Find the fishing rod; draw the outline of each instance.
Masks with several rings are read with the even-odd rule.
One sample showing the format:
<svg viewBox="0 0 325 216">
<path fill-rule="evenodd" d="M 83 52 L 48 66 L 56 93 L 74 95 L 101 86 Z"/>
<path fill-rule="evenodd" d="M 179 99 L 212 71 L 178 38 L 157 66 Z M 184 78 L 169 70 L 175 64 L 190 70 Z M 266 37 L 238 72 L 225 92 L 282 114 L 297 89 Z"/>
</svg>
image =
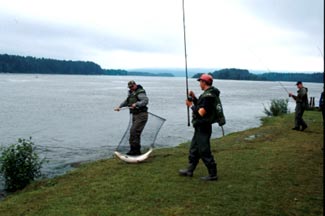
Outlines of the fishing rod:
<svg viewBox="0 0 325 216">
<path fill-rule="evenodd" d="M 184 48 L 185 62 L 185 66 L 186 82 L 186 98 L 188 98 L 188 79 L 187 62 L 187 54 L 186 43 L 186 39 L 185 22 L 185 11 L 184 0 L 182 0 L 182 4 L 183 18 L 183 28 L 184 44 Z M 187 121 L 189 127 L 190 125 L 190 121 L 189 108 L 187 105 Z"/>
</svg>

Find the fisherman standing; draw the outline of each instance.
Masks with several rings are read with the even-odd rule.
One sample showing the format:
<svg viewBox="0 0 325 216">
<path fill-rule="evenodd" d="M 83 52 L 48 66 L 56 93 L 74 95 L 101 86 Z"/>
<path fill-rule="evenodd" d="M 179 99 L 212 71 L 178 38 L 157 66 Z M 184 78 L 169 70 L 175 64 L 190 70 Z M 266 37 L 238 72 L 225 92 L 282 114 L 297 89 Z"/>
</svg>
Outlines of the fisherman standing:
<svg viewBox="0 0 325 216">
<path fill-rule="evenodd" d="M 294 128 L 291 129 L 300 131 L 299 130 L 303 131 L 307 128 L 307 124 L 305 122 L 302 117 L 303 117 L 304 111 L 307 109 L 308 105 L 308 94 L 307 96 L 308 89 L 305 87 L 303 85 L 301 81 L 299 81 L 296 83 L 297 89 L 298 87 L 297 95 L 293 95 L 292 93 L 289 93 L 289 97 L 291 97 L 296 101 L 295 116 L 295 124 Z"/>
<path fill-rule="evenodd" d="M 192 100 L 188 99 L 186 101 L 186 105 L 192 109 L 192 124 L 194 128 L 194 133 L 189 151 L 189 164 L 187 169 L 182 169 L 178 171 L 181 176 L 187 176 L 192 177 L 195 169 L 201 158 L 207 168 L 209 175 L 201 178 L 201 179 L 209 181 L 218 179 L 217 172 L 217 165 L 211 152 L 210 145 L 210 141 L 212 130 L 213 117 L 213 113 L 215 109 L 216 99 L 220 93 L 218 89 L 212 86 L 213 80 L 212 76 L 206 74 L 202 74 L 198 80 L 200 84 L 201 89 L 204 91 L 197 100 L 195 96 L 194 92 L 190 91 L 189 95 Z"/>
<path fill-rule="evenodd" d="M 120 108 L 125 107 L 129 107 L 130 111 L 132 115 L 132 125 L 130 129 L 130 139 L 129 137 L 130 151 L 126 154 L 134 156 L 137 155 L 141 155 L 141 134 L 147 122 L 148 118 L 148 109 L 147 105 L 149 101 L 145 91 L 141 85 L 135 84 L 137 83 L 132 80 L 128 82 L 128 87 L 129 89 L 127 98 L 119 106 L 114 109 L 116 111 L 120 111 Z"/>
</svg>

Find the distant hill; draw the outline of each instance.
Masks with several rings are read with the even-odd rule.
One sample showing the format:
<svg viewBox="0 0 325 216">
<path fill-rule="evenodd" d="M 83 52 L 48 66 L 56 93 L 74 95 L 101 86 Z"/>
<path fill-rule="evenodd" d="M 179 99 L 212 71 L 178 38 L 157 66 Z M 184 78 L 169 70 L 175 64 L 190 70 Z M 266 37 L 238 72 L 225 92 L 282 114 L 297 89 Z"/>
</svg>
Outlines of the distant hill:
<svg viewBox="0 0 325 216">
<path fill-rule="evenodd" d="M 210 74 L 216 79 L 240 80 L 246 80 L 267 81 L 297 81 L 299 80 L 305 82 L 310 82 L 323 83 L 324 79 L 324 73 L 274 73 L 268 72 L 270 73 L 265 73 L 255 74 L 251 73 L 246 69 L 226 68 L 228 69 L 223 69 L 215 71 L 211 73 Z M 198 73 L 193 76 L 193 78 L 198 78 L 203 73 Z"/>
</svg>

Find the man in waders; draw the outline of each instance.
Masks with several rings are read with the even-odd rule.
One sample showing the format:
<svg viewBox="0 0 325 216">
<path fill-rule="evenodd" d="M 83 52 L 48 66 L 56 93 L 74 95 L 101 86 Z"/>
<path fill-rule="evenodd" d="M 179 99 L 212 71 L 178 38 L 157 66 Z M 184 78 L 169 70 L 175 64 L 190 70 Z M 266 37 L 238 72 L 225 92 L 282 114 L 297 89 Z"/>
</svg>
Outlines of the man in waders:
<svg viewBox="0 0 325 216">
<path fill-rule="evenodd" d="M 295 114 L 295 124 L 294 128 L 291 129 L 300 131 L 298 130 L 304 131 L 307 127 L 307 125 L 303 119 L 303 114 L 306 109 L 308 105 L 308 97 L 307 95 L 308 89 L 304 87 L 301 81 L 299 81 L 296 83 L 297 89 L 298 87 L 297 95 L 293 95 L 292 93 L 289 93 L 289 97 L 291 97 L 296 101 Z"/>
<path fill-rule="evenodd" d="M 149 101 L 145 91 L 141 85 L 137 85 L 135 81 L 132 80 L 128 82 L 128 86 L 129 90 L 127 98 L 120 104 L 121 105 L 113 110 L 120 111 L 120 108 L 125 107 L 129 107 L 130 111 L 132 115 L 132 125 L 130 129 L 130 139 L 129 137 L 130 151 L 126 154 L 134 156 L 137 155 L 141 155 L 141 134 L 147 122 L 148 118 L 148 109 L 147 105 Z"/>
<path fill-rule="evenodd" d="M 201 159 L 207 168 L 209 175 L 200 179 L 209 181 L 218 179 L 217 172 L 217 165 L 211 152 L 210 145 L 210 139 L 212 131 L 213 114 L 215 107 L 216 101 L 216 97 L 220 94 L 219 90 L 212 86 L 213 80 L 212 76 L 206 74 L 202 74 L 198 80 L 201 88 L 204 91 L 197 100 L 193 91 L 189 91 L 189 99 L 186 100 L 186 105 L 192 109 L 192 124 L 194 128 L 194 133 L 189 151 L 189 164 L 187 169 L 182 169 L 178 171 L 181 176 L 187 176 L 192 177 L 195 169 L 200 159 Z"/>
</svg>

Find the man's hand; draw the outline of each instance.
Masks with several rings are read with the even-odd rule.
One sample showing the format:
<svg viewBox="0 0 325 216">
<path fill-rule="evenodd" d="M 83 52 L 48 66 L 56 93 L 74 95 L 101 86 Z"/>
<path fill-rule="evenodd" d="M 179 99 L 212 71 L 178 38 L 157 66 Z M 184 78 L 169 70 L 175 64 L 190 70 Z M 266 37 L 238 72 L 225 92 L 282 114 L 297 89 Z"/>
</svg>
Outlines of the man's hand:
<svg viewBox="0 0 325 216">
<path fill-rule="evenodd" d="M 191 107 L 193 103 L 191 102 L 193 101 L 187 100 L 185 102 L 187 107 Z"/>
<path fill-rule="evenodd" d="M 114 111 L 120 111 L 120 107 L 116 107 L 115 109 L 114 107 Z"/>
<path fill-rule="evenodd" d="M 196 97 L 193 91 L 191 89 L 188 94 L 190 97 L 195 98 L 196 98 Z"/>
</svg>

